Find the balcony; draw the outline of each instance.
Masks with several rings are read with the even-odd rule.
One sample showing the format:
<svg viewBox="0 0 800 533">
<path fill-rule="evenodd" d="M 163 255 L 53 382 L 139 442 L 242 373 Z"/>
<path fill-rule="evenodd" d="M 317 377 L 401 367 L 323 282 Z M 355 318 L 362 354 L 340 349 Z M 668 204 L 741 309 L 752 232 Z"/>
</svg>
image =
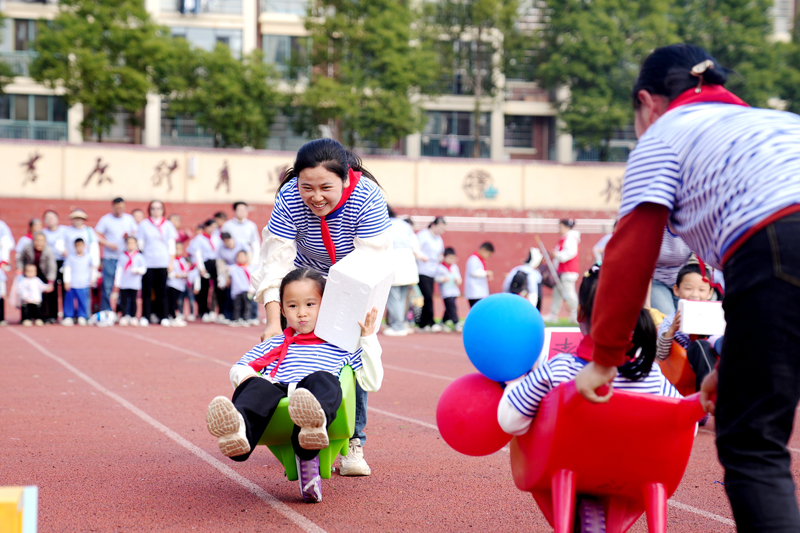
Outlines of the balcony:
<svg viewBox="0 0 800 533">
<path fill-rule="evenodd" d="M 12 121 L 0 120 L 0 138 L 13 139 L 43 140 L 46 141 L 67 141 L 67 123 L 41 123 L 18 121 Z"/>
<path fill-rule="evenodd" d="M 241 15 L 243 14 L 242 0 L 160 0 L 160 10 L 163 12 L 177 12 L 185 14 L 198 14 L 209 13 L 218 14 Z"/>
<path fill-rule="evenodd" d="M 30 51 L 16 51 L 12 52 L 6 51 L 0 51 L 0 61 L 4 62 L 9 65 L 17 76 L 29 76 L 29 66 L 31 62 L 36 56 L 36 52 Z"/>
<path fill-rule="evenodd" d="M 214 147 L 214 136 L 198 126 L 193 118 L 182 116 L 174 118 L 161 117 L 161 146 L 170 146 L 203 147 L 209 148 Z"/>
<path fill-rule="evenodd" d="M 308 1 L 306 0 L 260 0 L 261 13 L 282 13 L 303 16 L 307 15 Z"/>
</svg>

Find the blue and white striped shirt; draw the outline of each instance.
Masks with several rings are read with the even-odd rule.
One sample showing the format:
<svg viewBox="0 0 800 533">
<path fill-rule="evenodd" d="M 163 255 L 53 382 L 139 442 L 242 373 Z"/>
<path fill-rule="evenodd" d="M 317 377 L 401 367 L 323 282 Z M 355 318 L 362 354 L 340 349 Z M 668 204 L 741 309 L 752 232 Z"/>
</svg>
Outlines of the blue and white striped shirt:
<svg viewBox="0 0 800 533">
<path fill-rule="evenodd" d="M 559 354 L 527 374 L 519 384 L 511 392 L 507 398 L 514 408 L 524 416 L 532 418 L 536 415 L 539 405 L 547 393 L 560 384 L 574 379 L 587 362 L 568 354 Z M 616 376 L 613 382 L 613 387 L 618 390 L 651 394 L 679 398 L 683 397 L 664 376 L 658 364 L 654 363 L 649 374 L 641 381 L 631 381 L 620 375 Z"/>
<path fill-rule="evenodd" d="M 267 227 L 270 233 L 296 242 L 297 252 L 295 260 L 295 268 L 308 267 L 326 275 L 332 264 L 322 239 L 320 218 L 314 214 L 303 202 L 297 186 L 297 179 L 293 178 L 283 187 L 278 195 Z M 340 209 L 326 216 L 328 227 L 336 249 L 337 262 L 355 250 L 354 239 L 375 237 L 387 231 L 390 227 L 386 202 L 377 185 L 369 179 L 362 176 L 346 203 Z"/>
<path fill-rule="evenodd" d="M 362 365 L 362 348 L 351 354 L 328 343 L 312 345 L 305 345 L 293 344 L 289 345 L 286 357 L 280 365 L 274 378 L 268 377 L 277 362 L 272 362 L 259 373 L 272 381 L 285 384 L 296 383 L 313 372 L 322 371 L 328 372 L 338 377 L 341 370 L 345 365 L 350 365 L 354 371 L 360 369 Z M 248 352 L 234 366 L 248 366 L 250 362 L 262 356 L 283 343 L 284 334 L 276 335 L 257 345 Z"/>
<path fill-rule="evenodd" d="M 669 231 L 669 228 L 665 227 L 660 250 L 653 277 L 656 280 L 671 288 L 676 282 L 678 274 L 682 268 L 690 258 L 692 252 L 683 240 Z"/>
<path fill-rule="evenodd" d="M 628 161 L 622 191 L 620 217 L 625 216 L 642 203 L 655 203 L 670 208 L 672 227 L 701 258 L 717 269 L 722 269 L 721 259 L 728 248 L 749 229 L 779 210 L 800 202 L 800 117 L 792 113 L 715 103 L 699 103 L 678 107 L 666 113 L 645 132 Z"/>
<path fill-rule="evenodd" d="M 669 315 L 664 317 L 658 328 L 657 333 L 659 337 L 666 334 L 666 333 L 674 321 L 676 313 L 674 312 Z M 690 339 L 688 335 L 679 330 L 675 332 L 673 340 L 679 343 L 685 350 L 690 345 Z"/>
</svg>

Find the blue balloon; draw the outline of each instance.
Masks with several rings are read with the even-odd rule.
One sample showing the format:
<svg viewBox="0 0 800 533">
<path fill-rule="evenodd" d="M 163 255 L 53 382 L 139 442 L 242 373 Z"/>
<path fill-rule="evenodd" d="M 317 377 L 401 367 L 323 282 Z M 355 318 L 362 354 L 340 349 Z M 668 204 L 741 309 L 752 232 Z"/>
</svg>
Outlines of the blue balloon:
<svg viewBox="0 0 800 533">
<path fill-rule="evenodd" d="M 540 355 L 544 340 L 544 322 L 538 310 L 526 299 L 517 295 L 505 293 L 498 293 L 482 299 L 470 310 L 463 327 L 463 343 L 469 358 L 478 371 L 491 380 L 505 382 L 515 379 L 530 371 Z"/>
</svg>

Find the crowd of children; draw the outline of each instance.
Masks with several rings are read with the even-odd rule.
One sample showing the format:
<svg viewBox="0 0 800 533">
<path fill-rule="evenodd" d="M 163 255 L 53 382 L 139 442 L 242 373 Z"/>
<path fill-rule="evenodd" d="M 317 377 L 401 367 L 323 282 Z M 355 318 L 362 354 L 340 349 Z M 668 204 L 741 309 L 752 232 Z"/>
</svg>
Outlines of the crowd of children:
<svg viewBox="0 0 800 533">
<path fill-rule="evenodd" d="M 6 325 L 5 314 L 6 299 L 21 311 L 21 323 L 26 326 L 59 323 L 64 326 L 96 324 L 103 326 L 148 326 L 152 324 L 179 327 L 197 319 L 236 326 L 258 325 L 258 307 L 253 300 L 250 284 L 251 265 L 258 254 L 260 243 L 258 226 L 247 218 L 248 206 L 243 201 L 233 204 L 234 217 L 229 219 L 223 211 L 199 224 L 196 236 L 182 227 L 179 215 L 165 216 L 163 203 L 152 201 L 146 215 L 141 209 L 126 214 L 124 200 L 118 197 L 112 201 L 112 211 L 101 218 L 94 228 L 87 224 L 88 215 L 79 208 L 69 214 L 70 226 L 60 225 L 57 212 L 48 209 L 42 219 L 32 218 L 27 234 L 15 240 L 8 226 L 0 220 L 0 325 Z M 6 290 L 10 276 L 12 289 Z"/>
</svg>

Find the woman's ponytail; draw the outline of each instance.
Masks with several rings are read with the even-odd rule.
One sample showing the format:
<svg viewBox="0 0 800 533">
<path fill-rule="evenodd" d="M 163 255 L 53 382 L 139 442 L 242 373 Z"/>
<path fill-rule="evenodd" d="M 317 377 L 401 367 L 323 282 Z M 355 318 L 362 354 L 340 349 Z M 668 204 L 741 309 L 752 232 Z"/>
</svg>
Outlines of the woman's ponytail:
<svg viewBox="0 0 800 533">
<path fill-rule="evenodd" d="M 633 335 L 632 342 L 632 346 L 626 355 L 636 358 L 619 368 L 619 374 L 632 381 L 640 381 L 649 375 L 655 360 L 657 336 L 655 324 L 649 312 L 645 309 L 641 309 Z"/>
</svg>

